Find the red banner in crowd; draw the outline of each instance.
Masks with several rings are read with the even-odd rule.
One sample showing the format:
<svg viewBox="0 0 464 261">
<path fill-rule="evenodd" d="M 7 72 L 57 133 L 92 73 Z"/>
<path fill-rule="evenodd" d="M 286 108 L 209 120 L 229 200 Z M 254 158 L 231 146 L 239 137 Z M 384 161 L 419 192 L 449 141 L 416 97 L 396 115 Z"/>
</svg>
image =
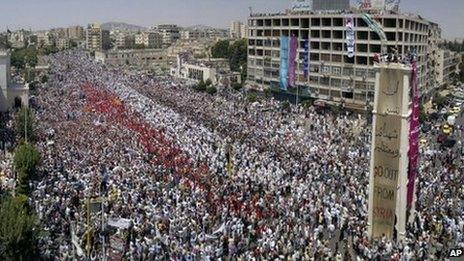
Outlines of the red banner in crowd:
<svg viewBox="0 0 464 261">
<path fill-rule="evenodd" d="M 151 163 L 157 165 L 163 166 L 167 169 L 171 170 L 172 175 L 186 178 L 187 182 L 182 184 L 191 189 L 198 188 L 205 192 L 209 211 L 215 213 L 217 209 L 227 206 L 231 212 L 239 213 L 254 214 L 259 218 L 263 217 L 265 213 L 271 216 L 272 210 L 265 212 L 257 205 L 257 200 L 251 200 L 251 202 L 238 201 L 239 196 L 235 190 L 228 195 L 220 197 L 210 191 L 216 186 L 209 175 L 209 168 L 205 162 L 196 166 L 192 161 L 180 148 L 167 138 L 163 131 L 155 128 L 143 120 L 137 114 L 132 112 L 126 107 L 125 103 L 109 91 L 101 87 L 91 84 L 87 84 L 81 87 L 86 95 L 87 103 L 85 111 L 103 114 L 109 121 L 123 126 L 136 134 L 146 153 L 153 155 Z"/>
</svg>

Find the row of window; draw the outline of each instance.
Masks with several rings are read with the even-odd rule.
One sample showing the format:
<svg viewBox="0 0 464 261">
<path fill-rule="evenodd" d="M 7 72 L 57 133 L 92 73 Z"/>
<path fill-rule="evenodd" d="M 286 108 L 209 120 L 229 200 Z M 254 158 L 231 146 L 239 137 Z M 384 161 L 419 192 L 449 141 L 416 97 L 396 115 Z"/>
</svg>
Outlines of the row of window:
<svg viewBox="0 0 464 261">
<path fill-rule="evenodd" d="M 306 28 L 323 26 L 324 27 L 344 27 L 345 23 L 344 18 L 340 17 L 330 18 L 319 18 L 285 18 L 253 19 L 249 19 L 247 24 L 251 27 L 290 27 L 288 26 L 295 27 Z M 429 28 L 427 23 L 422 23 L 414 21 L 408 19 L 398 18 L 373 18 L 384 28 L 398 28 L 410 30 L 423 32 L 427 32 Z M 353 19 L 354 21 L 354 27 L 369 27 L 363 19 L 358 17 Z"/>
<path fill-rule="evenodd" d="M 251 29 L 253 30 L 249 30 L 249 41 L 255 41 L 254 37 L 266 37 L 295 36 L 301 39 L 312 39 L 316 38 L 329 39 L 346 39 L 346 30 L 255 30 Z M 419 43 L 427 43 L 428 37 L 425 35 L 415 33 L 401 32 L 385 32 L 388 41 L 399 41 Z M 375 32 L 367 31 L 355 31 L 355 40 L 372 40 L 376 41 L 380 40 L 379 36 Z"/>
</svg>

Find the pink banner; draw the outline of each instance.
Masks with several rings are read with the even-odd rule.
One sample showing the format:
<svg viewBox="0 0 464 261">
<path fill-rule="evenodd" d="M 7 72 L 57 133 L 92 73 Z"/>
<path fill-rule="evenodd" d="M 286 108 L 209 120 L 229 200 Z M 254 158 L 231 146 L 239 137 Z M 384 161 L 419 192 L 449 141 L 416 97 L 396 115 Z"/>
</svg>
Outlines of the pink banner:
<svg viewBox="0 0 464 261">
<path fill-rule="evenodd" d="M 290 39 L 289 58 L 288 73 L 289 81 L 289 85 L 293 87 L 297 84 L 295 84 L 296 78 L 296 60 L 298 45 L 298 41 L 296 36 L 292 35 Z"/>
<path fill-rule="evenodd" d="M 419 153 L 419 145 L 418 143 L 420 131 L 420 122 L 419 120 L 420 110 L 419 106 L 420 102 L 420 98 L 417 84 L 417 62 L 414 60 L 412 64 L 411 86 L 412 92 L 412 114 L 410 122 L 410 126 L 409 143 L 410 144 L 408 156 L 409 156 L 408 182 L 407 201 L 407 206 L 411 208 L 414 197 L 415 180 L 416 178 Z"/>
</svg>

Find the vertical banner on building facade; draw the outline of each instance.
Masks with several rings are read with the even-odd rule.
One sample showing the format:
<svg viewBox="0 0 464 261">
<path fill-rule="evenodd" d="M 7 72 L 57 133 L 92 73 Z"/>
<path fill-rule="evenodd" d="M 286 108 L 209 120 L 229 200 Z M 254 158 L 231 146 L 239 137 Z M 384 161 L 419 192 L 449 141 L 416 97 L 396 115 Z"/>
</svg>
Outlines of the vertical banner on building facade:
<svg viewBox="0 0 464 261">
<path fill-rule="evenodd" d="M 352 16 L 349 16 L 345 18 L 346 20 L 346 39 L 347 51 L 347 55 L 349 58 L 353 58 L 354 56 L 355 41 L 354 32 L 354 20 Z"/>
<path fill-rule="evenodd" d="M 307 80 L 307 78 L 309 74 L 309 69 L 310 61 L 309 63 L 310 55 L 310 46 L 309 39 L 306 39 L 304 42 L 304 55 L 303 59 L 304 67 L 303 71 L 305 80 Z"/>
<path fill-rule="evenodd" d="M 280 88 L 283 90 L 287 90 L 288 86 L 288 66 L 289 46 L 289 38 L 286 36 L 281 36 L 280 43 Z"/>
<path fill-rule="evenodd" d="M 418 161 L 419 153 L 419 146 L 418 142 L 419 138 L 420 124 L 419 118 L 420 112 L 420 99 L 418 90 L 417 69 L 417 62 L 414 60 L 412 64 L 411 84 L 412 96 L 412 114 L 410 124 L 409 144 L 410 144 L 408 156 L 409 156 L 408 182 L 407 191 L 407 207 L 411 208 L 414 197 L 415 180 L 416 178 Z"/>
<path fill-rule="evenodd" d="M 292 35 L 290 38 L 289 58 L 288 74 L 288 78 L 289 80 L 288 84 L 293 87 L 297 85 L 295 84 L 296 80 L 296 63 L 298 44 L 298 40 L 296 36 Z"/>
<path fill-rule="evenodd" d="M 404 71 L 396 68 L 381 67 L 377 90 L 376 101 L 373 144 L 371 167 L 371 178 L 370 199 L 371 223 L 372 229 L 371 236 L 375 238 L 384 236 L 392 239 L 395 223 L 395 219 L 397 196 L 397 190 L 399 174 L 406 172 L 400 170 L 402 121 L 401 115 L 403 106 L 403 91 Z"/>
</svg>

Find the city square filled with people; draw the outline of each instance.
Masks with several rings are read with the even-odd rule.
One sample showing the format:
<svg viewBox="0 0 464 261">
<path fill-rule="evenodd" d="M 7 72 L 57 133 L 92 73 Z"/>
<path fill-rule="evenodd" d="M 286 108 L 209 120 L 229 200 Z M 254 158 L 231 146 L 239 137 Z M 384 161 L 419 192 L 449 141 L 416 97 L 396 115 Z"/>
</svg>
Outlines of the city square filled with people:
<svg viewBox="0 0 464 261">
<path fill-rule="evenodd" d="M 49 56 L 50 68 L 49 82 L 38 90 L 34 107 L 38 131 L 38 146 L 42 156 L 40 179 L 33 184 L 31 204 L 38 214 L 45 231 L 41 239 L 41 255 L 47 259 L 66 260 L 76 258 L 76 247 L 71 238 L 76 234 L 78 243 L 84 250 L 88 236 L 86 200 L 90 197 L 104 197 L 104 219 L 121 218 L 132 220 L 124 254 L 124 260 L 233 260 L 373 260 L 435 260 L 444 258 L 451 247 L 464 247 L 463 157 L 451 149 L 442 149 L 432 142 L 421 148 L 416 197 L 416 214 L 402 240 L 369 240 L 367 230 L 369 169 L 371 133 L 364 115 L 345 111 L 337 113 L 301 105 L 284 108 L 279 101 L 268 98 L 250 103 L 244 94 L 230 91 L 213 95 L 196 91 L 177 78 L 148 76 L 107 67 L 87 57 L 84 52 L 68 51 Z M 102 231 L 100 213 L 93 213 L 91 219 L 94 230 L 91 237 L 93 256 L 101 258 L 103 244 L 108 244 L 108 235 Z"/>
</svg>

